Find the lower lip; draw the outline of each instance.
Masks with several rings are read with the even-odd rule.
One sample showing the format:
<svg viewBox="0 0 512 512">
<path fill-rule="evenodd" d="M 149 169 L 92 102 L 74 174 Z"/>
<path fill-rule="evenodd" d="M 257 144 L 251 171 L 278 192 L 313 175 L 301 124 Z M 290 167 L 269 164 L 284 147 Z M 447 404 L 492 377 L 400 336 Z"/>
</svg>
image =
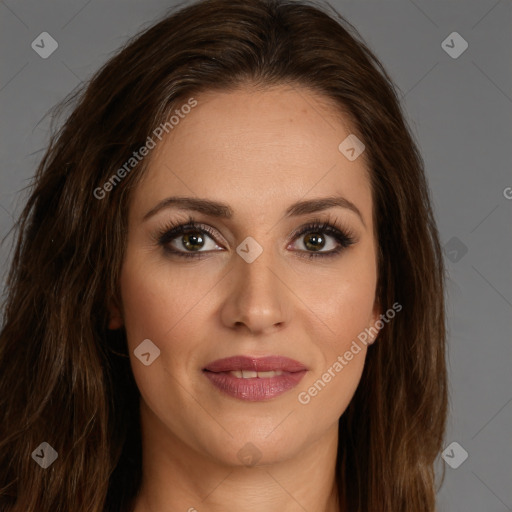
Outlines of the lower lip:
<svg viewBox="0 0 512 512">
<path fill-rule="evenodd" d="M 251 378 L 245 379 L 236 377 L 227 372 L 221 372 L 217 373 L 208 371 L 203 372 L 213 385 L 226 394 L 235 398 L 246 401 L 262 401 L 271 399 L 278 396 L 295 387 L 306 374 L 306 370 L 298 372 L 288 373 L 269 378 Z"/>
</svg>

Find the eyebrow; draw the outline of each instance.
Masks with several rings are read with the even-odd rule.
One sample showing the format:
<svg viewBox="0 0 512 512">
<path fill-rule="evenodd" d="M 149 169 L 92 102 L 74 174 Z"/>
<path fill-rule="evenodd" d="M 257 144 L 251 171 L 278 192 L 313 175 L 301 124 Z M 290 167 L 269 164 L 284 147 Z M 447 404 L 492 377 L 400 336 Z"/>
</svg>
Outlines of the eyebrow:
<svg viewBox="0 0 512 512">
<path fill-rule="evenodd" d="M 162 200 L 144 215 L 143 220 L 144 222 L 160 211 L 167 208 L 174 208 L 199 212 L 212 217 L 230 219 L 234 216 L 234 212 L 229 205 L 219 202 L 206 199 L 191 197 L 183 197 L 173 196 Z M 348 209 L 356 214 L 366 228 L 366 224 L 360 211 L 355 204 L 342 196 L 331 196 L 327 197 L 300 201 L 295 203 L 288 207 L 285 213 L 285 217 L 294 217 L 311 213 L 322 211 L 330 208 L 337 207 Z"/>
</svg>

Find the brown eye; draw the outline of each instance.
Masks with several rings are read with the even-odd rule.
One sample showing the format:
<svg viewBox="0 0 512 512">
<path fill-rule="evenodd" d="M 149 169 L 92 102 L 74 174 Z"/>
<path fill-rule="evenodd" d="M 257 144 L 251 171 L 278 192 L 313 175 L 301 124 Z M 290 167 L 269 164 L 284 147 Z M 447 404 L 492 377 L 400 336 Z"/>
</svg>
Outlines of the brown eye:
<svg viewBox="0 0 512 512">
<path fill-rule="evenodd" d="M 298 248 L 298 253 L 306 253 L 304 257 L 330 257 L 338 254 L 348 247 L 356 242 L 355 237 L 349 233 L 343 231 L 326 222 L 321 223 L 314 222 L 300 229 L 298 233 L 295 233 L 294 238 L 299 238 L 304 235 L 302 245 L 305 250 Z"/>
<path fill-rule="evenodd" d="M 321 234 L 317 233 L 310 233 L 305 236 L 304 241 L 304 246 L 310 250 L 317 251 L 323 249 L 326 243 L 325 238 Z"/>
<path fill-rule="evenodd" d="M 187 250 L 196 251 L 200 249 L 204 246 L 205 242 L 204 238 L 201 234 L 195 233 L 187 233 L 182 236 L 182 244 Z"/>
<path fill-rule="evenodd" d="M 185 224 L 172 225 L 159 234 L 157 241 L 168 254 L 180 257 L 199 258 L 206 253 L 224 249 L 215 242 L 215 231 L 209 226 L 197 223 L 191 219 Z M 317 257 L 331 257 L 338 254 L 358 240 L 351 233 L 337 228 L 328 222 L 315 221 L 303 227 L 292 236 L 294 240 L 303 238 L 301 243 L 295 242 L 298 246 L 294 248 L 300 256 L 312 258 Z"/>
<path fill-rule="evenodd" d="M 162 246 L 167 253 L 174 255 L 186 257 L 201 257 L 204 253 L 223 248 L 215 243 L 213 229 L 205 225 L 188 222 L 190 223 L 173 226 L 166 229 L 158 238 L 158 244 Z"/>
</svg>

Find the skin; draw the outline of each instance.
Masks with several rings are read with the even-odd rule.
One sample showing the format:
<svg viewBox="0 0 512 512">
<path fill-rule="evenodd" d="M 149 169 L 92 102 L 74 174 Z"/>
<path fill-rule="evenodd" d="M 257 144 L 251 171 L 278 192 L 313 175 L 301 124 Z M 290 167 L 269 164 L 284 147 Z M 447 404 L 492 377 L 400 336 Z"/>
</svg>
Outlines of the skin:
<svg viewBox="0 0 512 512">
<path fill-rule="evenodd" d="M 360 332 L 374 324 L 380 313 L 375 297 L 377 278 L 376 242 L 372 217 L 372 197 L 364 155 L 351 162 L 337 148 L 351 132 L 349 120 L 341 115 L 328 100 L 306 89 L 282 85 L 262 91 L 246 87 L 226 93 L 204 93 L 195 97 L 199 103 L 153 151 L 146 174 L 136 187 L 130 207 L 127 248 L 121 275 L 121 305 L 111 307 L 110 329 L 125 327 L 134 376 L 141 393 L 141 416 L 143 451 L 143 483 L 136 503 L 135 512 L 186 511 L 306 511 L 337 512 L 335 474 L 338 420 L 348 406 L 360 380 L 368 347 L 363 348 L 306 406 L 298 402 L 298 394 L 313 385 L 349 348 Z M 206 364 L 217 359 L 241 354 L 259 357 L 276 354 L 299 360 L 309 369 L 298 386 L 268 401 L 248 402 L 224 395 L 201 372 Z M 155 240 L 169 221 L 187 222 L 190 213 L 196 221 L 213 227 L 217 239 L 204 234 L 203 259 L 171 257 Z M 315 219 L 338 221 L 356 235 L 356 242 L 332 258 L 303 258 L 313 251 L 303 243 L 308 233 L 293 239 L 293 231 Z M 144 221 L 143 216 L 168 196 L 193 196 L 227 203 L 235 213 L 231 219 L 222 219 L 166 207 Z M 362 220 L 350 209 L 338 207 L 284 219 L 285 209 L 296 201 L 342 194 L 361 211 Z M 160 355 L 149 367 L 142 364 L 132 352 L 146 338 L 160 348 Z M 264 250 L 254 262 L 248 264 L 235 250 L 248 235 L 255 239 Z M 239 450 L 250 441 L 261 457 L 256 465 L 247 468 L 237 456 Z M 339 246 L 331 234 L 325 234 L 324 252 Z M 178 235 L 171 246 L 186 253 L 182 235 Z"/>
</svg>

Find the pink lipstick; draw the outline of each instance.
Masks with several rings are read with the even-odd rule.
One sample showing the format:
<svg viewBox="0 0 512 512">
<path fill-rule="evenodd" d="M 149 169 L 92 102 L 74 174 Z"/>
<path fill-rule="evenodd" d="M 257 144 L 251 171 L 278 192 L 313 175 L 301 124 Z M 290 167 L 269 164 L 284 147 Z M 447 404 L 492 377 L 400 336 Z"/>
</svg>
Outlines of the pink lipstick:
<svg viewBox="0 0 512 512">
<path fill-rule="evenodd" d="M 262 401 L 271 399 L 278 396 L 295 387 L 307 372 L 306 366 L 299 362 L 282 356 L 271 356 L 258 358 L 239 355 L 211 362 L 202 371 L 213 385 L 226 394 L 235 398 L 248 401 Z"/>
</svg>

